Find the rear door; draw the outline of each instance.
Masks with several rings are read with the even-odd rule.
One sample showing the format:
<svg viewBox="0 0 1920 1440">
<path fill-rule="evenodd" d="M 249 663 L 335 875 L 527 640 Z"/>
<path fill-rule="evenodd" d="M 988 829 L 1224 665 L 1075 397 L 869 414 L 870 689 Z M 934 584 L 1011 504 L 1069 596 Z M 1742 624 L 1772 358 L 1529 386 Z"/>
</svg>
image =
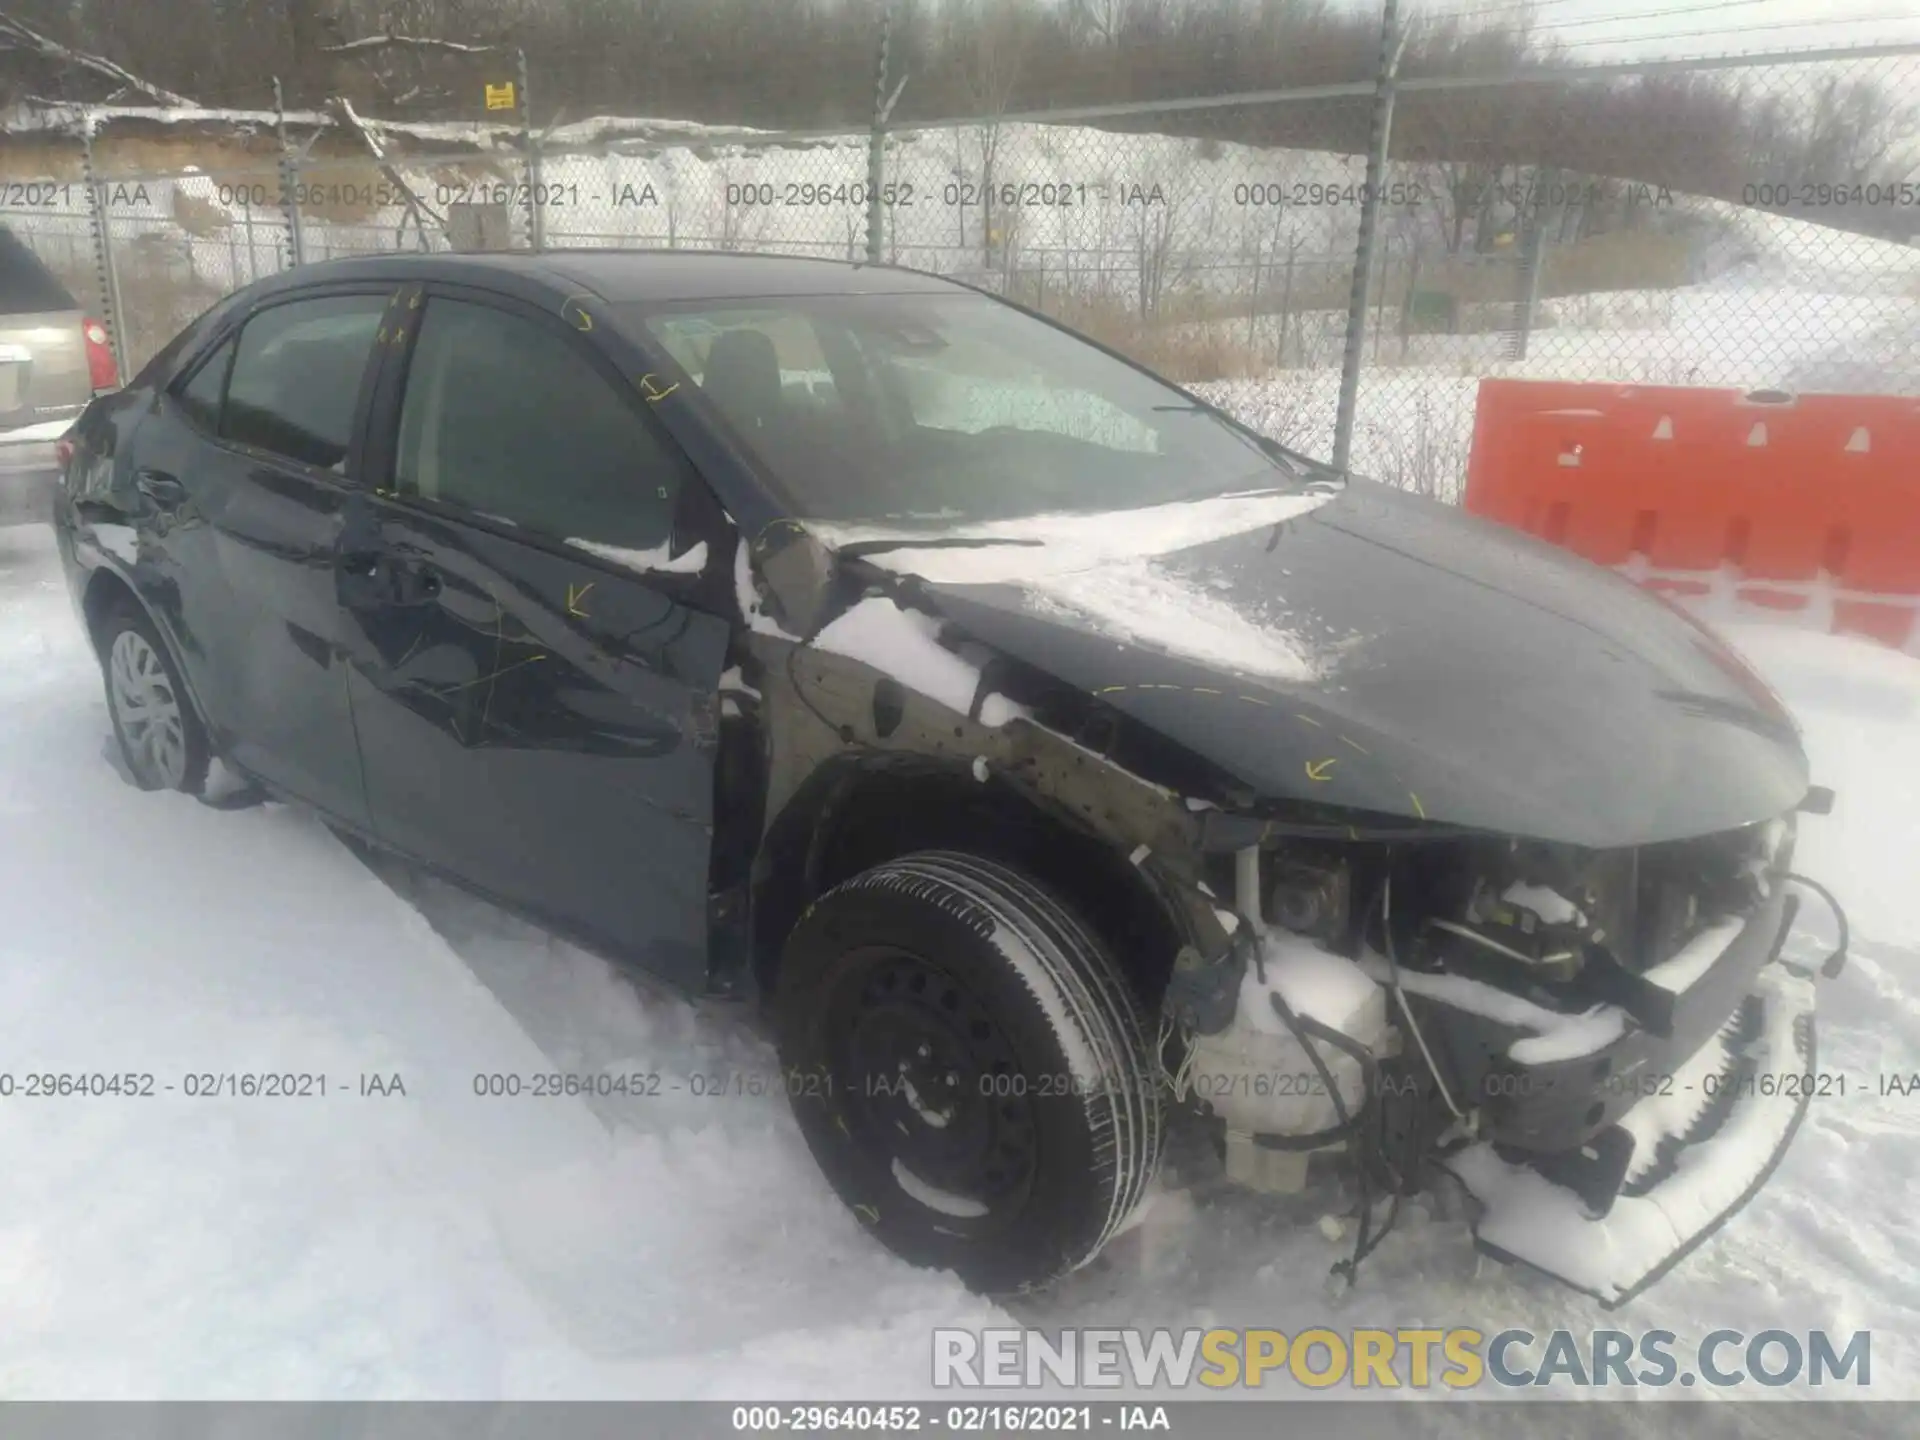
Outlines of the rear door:
<svg viewBox="0 0 1920 1440">
<path fill-rule="evenodd" d="M 334 559 L 360 468 L 363 406 L 371 391 L 378 340 L 397 286 L 367 284 L 280 295 L 231 326 L 176 378 L 136 430 L 132 482 L 141 543 L 136 582 L 174 636 L 217 744 L 245 769 L 358 829 L 368 820 L 346 683 L 344 619 L 335 596 Z"/>
<path fill-rule="evenodd" d="M 717 536 L 693 534 L 685 515 L 716 512 L 684 459 L 649 414 L 634 385 L 588 337 L 543 309 L 448 286 L 409 302 L 411 350 L 382 389 L 376 425 L 391 453 L 379 489 L 343 540 L 338 594 L 360 640 L 350 686 L 377 837 L 691 987 L 704 982 L 717 694 L 732 627 L 694 598 L 725 555 Z"/>
</svg>

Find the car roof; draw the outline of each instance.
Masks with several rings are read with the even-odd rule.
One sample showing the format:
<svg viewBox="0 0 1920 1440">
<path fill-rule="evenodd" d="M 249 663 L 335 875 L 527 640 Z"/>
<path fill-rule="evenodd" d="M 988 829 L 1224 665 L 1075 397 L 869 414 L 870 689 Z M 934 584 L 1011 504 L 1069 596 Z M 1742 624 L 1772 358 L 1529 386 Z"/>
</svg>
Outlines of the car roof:
<svg viewBox="0 0 1920 1440">
<path fill-rule="evenodd" d="M 720 251 L 612 249 L 577 249 L 518 252 L 387 254 L 345 258 L 304 265 L 276 277 L 290 284 L 318 283 L 357 276 L 404 276 L 455 280 L 484 274 L 507 275 L 591 293 L 611 303 L 902 293 L 971 294 L 968 288 L 934 275 L 898 267 L 798 256 Z"/>
</svg>

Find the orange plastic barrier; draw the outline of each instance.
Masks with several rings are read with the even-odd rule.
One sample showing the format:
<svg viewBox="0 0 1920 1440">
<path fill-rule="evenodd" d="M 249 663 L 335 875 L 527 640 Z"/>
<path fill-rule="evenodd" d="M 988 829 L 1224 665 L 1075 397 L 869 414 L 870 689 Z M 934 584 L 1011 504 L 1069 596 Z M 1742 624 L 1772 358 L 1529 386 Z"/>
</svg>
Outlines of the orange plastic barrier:
<svg viewBox="0 0 1920 1440">
<path fill-rule="evenodd" d="M 1802 613 L 1800 619 L 1920 652 L 1920 398 L 1879 396 L 1746 394 L 1729 390 L 1490 379 L 1480 382 L 1465 498 L 1466 509 L 1532 533 L 1671 593 L 1730 598 L 1743 607 Z"/>
</svg>

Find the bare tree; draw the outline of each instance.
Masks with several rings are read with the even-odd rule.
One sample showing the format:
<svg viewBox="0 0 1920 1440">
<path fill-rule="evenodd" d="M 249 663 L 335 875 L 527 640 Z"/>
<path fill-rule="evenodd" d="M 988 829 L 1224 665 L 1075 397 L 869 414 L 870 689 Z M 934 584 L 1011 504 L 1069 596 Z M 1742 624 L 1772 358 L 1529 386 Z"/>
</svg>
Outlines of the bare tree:
<svg viewBox="0 0 1920 1440">
<path fill-rule="evenodd" d="M 977 131 L 980 148 L 982 265 L 990 270 L 994 265 L 996 236 L 994 193 L 1002 128 L 1000 119 L 1007 111 L 1027 60 L 1031 37 L 1031 12 L 1017 0 L 979 0 L 969 9 L 956 13 L 972 15 L 971 38 L 964 51 L 963 70 L 972 112 L 984 118 Z"/>
<path fill-rule="evenodd" d="M 318 103 L 342 87 L 338 84 L 339 70 L 331 49 L 346 39 L 337 0 L 286 0 L 285 18 L 293 63 L 291 67 L 291 97 L 297 103 Z"/>
<path fill-rule="evenodd" d="M 105 80 L 117 87 L 107 98 L 120 98 L 130 93 L 169 106 L 188 106 L 194 103 L 182 95 L 138 77 L 117 63 L 94 53 L 62 44 L 0 10 L 0 53 L 9 52 L 76 69 Z"/>
</svg>

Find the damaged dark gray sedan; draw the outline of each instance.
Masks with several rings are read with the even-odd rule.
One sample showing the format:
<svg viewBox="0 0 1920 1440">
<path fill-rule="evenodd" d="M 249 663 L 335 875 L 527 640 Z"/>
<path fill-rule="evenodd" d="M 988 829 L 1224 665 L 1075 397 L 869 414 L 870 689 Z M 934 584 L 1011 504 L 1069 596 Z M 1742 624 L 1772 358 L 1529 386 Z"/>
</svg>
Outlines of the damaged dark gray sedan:
<svg viewBox="0 0 1920 1440">
<path fill-rule="evenodd" d="M 1820 807 L 1792 721 L 1757 677 L 1707 632 L 1624 580 L 1442 506 L 1332 473 L 1050 321 L 952 283 L 897 269 L 731 254 L 566 252 L 527 256 L 388 256 L 306 266 L 220 303 L 76 426 L 55 525 L 127 766 L 147 787 L 200 790 L 215 758 L 252 786 L 689 990 L 769 1001 L 794 1112 L 828 1180 L 883 1244 L 992 1292 L 1035 1288 L 1089 1262 L 1150 1200 L 1170 1120 L 1186 1115 L 1232 1182 L 1284 1194 L 1331 1163 L 1357 1182 L 1360 1259 L 1389 1208 L 1448 1170 L 1475 1196 L 1478 1244 L 1618 1304 L 1737 1211 L 1780 1159 L 1809 1102 L 1815 976 L 1780 959 L 1802 884 L 1790 872 L 1796 812 Z"/>
</svg>

